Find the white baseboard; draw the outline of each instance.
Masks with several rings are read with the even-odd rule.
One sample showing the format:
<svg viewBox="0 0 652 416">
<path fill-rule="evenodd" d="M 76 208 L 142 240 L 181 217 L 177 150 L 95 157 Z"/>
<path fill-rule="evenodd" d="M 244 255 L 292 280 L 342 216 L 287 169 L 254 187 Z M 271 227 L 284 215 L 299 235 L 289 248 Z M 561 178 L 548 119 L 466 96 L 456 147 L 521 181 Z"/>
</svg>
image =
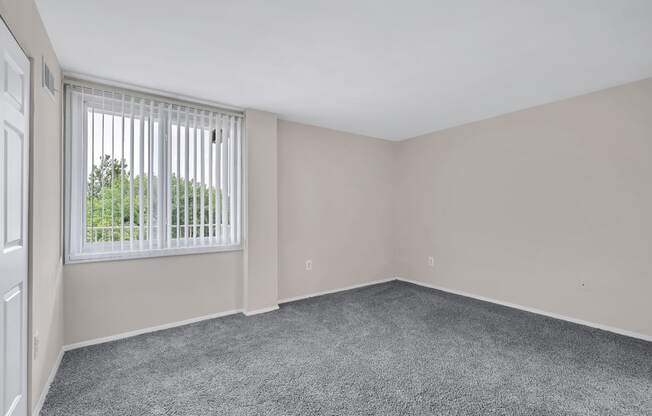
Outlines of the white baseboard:
<svg viewBox="0 0 652 416">
<path fill-rule="evenodd" d="M 281 304 L 310 298 L 349 290 L 388 282 L 392 281 L 397 280 L 396 276 L 391 278 L 383 279 L 350 286 L 346 287 L 329 290 L 315 293 L 288 298 L 283 299 L 278 301 L 279 304 Z"/>
<path fill-rule="evenodd" d="M 176 322 L 150 327 L 127 332 L 114 335 L 80 342 L 67 345 L 64 346 L 64 351 L 68 351 L 84 347 L 103 343 L 128 338 L 139 335 L 158 331 L 203 321 L 235 314 L 242 312 L 241 309 L 227 311 L 208 315 L 207 315 Z"/>
<path fill-rule="evenodd" d="M 243 311 L 244 316 L 251 316 L 260 314 L 274 311 L 279 309 L 279 305 L 277 304 L 272 306 L 251 311 Z"/>
<path fill-rule="evenodd" d="M 517 304 L 502 301 L 457 290 L 433 285 L 424 282 L 398 277 L 393 277 L 350 286 L 282 299 L 277 302 L 281 304 L 364 287 L 398 280 L 454 294 L 513 308 L 594 328 L 630 337 L 652 342 L 652 336 L 596 323 L 586 321 Z M 103 343 L 167 329 L 216 318 L 222 317 L 238 313 L 242 313 L 247 316 L 251 316 L 280 309 L 278 305 L 252 311 L 234 310 L 198 317 L 176 322 L 132 331 L 76 343 L 65 345 L 62 351 L 68 351 L 84 347 Z M 48 389 L 60 362 L 61 356 L 48 381 Z M 45 398 L 46 390 L 39 400 L 40 406 Z"/>
<path fill-rule="evenodd" d="M 537 314 L 594 328 L 622 335 L 647 341 L 652 341 L 652 335 L 647 335 L 605 325 L 582 320 L 554 313 L 549 312 L 534 308 L 477 295 L 466 292 L 433 285 L 424 282 L 398 277 L 396 279 L 402 281 L 462 296 L 471 298 L 496 304 Z"/>
<path fill-rule="evenodd" d="M 108 336 L 70 344 L 64 346 L 62 351 L 68 351 L 84 347 L 118 340 L 128 338 L 139 335 L 172 328 L 202 321 L 232 315 L 238 313 L 242 313 L 247 316 L 251 316 L 280 309 L 278 304 L 270 307 L 251 311 L 245 311 L 241 309 L 232 310 L 198 317 L 166 324 L 140 329 Z M 279 304 L 323 295 L 387 282 L 397 279 L 393 277 L 386 279 L 378 280 L 352 286 L 299 296 L 278 301 Z"/>
<path fill-rule="evenodd" d="M 62 348 L 59 353 L 57 358 L 53 366 L 50 371 L 44 387 L 41 393 L 37 402 L 32 409 L 32 416 L 39 416 L 43 406 L 51 385 L 61 364 L 64 353 L 64 349 Z"/>
</svg>

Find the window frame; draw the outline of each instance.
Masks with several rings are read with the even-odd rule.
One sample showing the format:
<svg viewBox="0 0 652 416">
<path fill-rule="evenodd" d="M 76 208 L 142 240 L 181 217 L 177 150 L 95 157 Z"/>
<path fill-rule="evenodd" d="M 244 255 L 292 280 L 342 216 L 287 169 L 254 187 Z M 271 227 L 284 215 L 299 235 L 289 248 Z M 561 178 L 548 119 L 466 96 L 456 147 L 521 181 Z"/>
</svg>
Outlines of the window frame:
<svg viewBox="0 0 652 416">
<path fill-rule="evenodd" d="M 65 77 L 64 82 L 63 106 L 64 134 L 63 166 L 64 170 L 64 248 L 63 259 L 65 264 L 70 264 L 115 261 L 186 255 L 240 251 L 244 250 L 246 230 L 245 223 L 246 177 L 246 132 L 245 114 L 243 110 L 219 107 L 199 100 L 188 99 L 142 88 L 133 87 L 125 88 L 115 85 Z M 237 175 L 234 184 L 238 189 L 238 198 L 235 203 L 237 210 L 234 217 L 237 222 L 237 243 L 199 243 L 200 237 L 179 240 L 175 239 L 167 240 L 167 235 L 161 238 L 160 242 L 175 243 L 167 247 L 148 247 L 131 250 L 124 247 L 132 245 L 132 241 L 97 242 L 91 244 L 99 250 L 89 250 L 73 253 L 71 249 L 73 242 L 71 235 L 81 235 L 80 230 L 86 230 L 86 205 L 88 169 L 84 168 L 85 175 L 72 175 L 73 159 L 81 154 L 81 165 L 87 166 L 87 126 L 82 127 L 83 149 L 73 149 L 73 126 L 71 104 L 66 91 L 70 86 L 99 91 L 106 91 L 171 105 L 230 115 L 240 118 L 241 127 L 239 137 L 239 159 L 234 159 L 233 164 L 239 164 L 240 170 L 234 165 L 233 174 Z M 172 171 L 166 168 L 162 199 L 167 201 L 170 190 L 167 185 L 170 180 Z M 121 247 L 116 250 L 106 251 L 98 249 L 104 246 L 114 247 L 117 243 Z M 73 204 L 72 199 L 74 193 L 81 196 L 81 203 Z M 160 158 L 169 159 L 167 145 Z M 82 102 L 83 106 L 82 115 L 87 113 L 88 104 Z M 73 214 L 81 214 L 81 219 L 73 221 Z M 187 227 L 191 225 L 199 227 L 199 224 L 183 224 Z M 75 191 L 71 188 L 80 187 Z M 133 244 L 139 244 L 134 239 Z M 87 245 L 80 241 L 76 243 Z M 72 183 L 75 178 L 77 183 Z M 166 227 L 172 226 L 166 223 Z"/>
</svg>

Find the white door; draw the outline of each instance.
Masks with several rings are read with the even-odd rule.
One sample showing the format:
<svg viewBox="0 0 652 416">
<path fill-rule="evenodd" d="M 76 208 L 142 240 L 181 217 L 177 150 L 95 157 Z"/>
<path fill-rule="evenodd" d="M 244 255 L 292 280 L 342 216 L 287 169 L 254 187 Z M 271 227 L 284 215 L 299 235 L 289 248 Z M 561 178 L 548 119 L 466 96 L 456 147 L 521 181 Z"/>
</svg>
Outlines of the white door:
<svg viewBox="0 0 652 416">
<path fill-rule="evenodd" d="M 0 404 L 0 416 L 27 416 L 27 264 L 28 256 L 27 241 L 28 211 L 28 152 L 29 90 L 30 76 L 29 61 L 9 31 L 4 22 L 0 22 L 0 205 Z"/>
</svg>

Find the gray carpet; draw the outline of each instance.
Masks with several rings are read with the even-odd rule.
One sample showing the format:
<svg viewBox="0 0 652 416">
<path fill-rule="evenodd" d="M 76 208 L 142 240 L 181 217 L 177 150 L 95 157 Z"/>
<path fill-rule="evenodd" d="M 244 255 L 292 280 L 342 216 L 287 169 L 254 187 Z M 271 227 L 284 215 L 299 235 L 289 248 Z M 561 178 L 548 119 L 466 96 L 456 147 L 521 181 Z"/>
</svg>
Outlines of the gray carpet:
<svg viewBox="0 0 652 416">
<path fill-rule="evenodd" d="M 392 282 L 286 304 L 278 311 L 252 317 L 236 315 L 67 352 L 46 401 L 42 415 L 199 415 L 652 415 L 652 344 L 512 309 L 399 282 Z"/>
</svg>

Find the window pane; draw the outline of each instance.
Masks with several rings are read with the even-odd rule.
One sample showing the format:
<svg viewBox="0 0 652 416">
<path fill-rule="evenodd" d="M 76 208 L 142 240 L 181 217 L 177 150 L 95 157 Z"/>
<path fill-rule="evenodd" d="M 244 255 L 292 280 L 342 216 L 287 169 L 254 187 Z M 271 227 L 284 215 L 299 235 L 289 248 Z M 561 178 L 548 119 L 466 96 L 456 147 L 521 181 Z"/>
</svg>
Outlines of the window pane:
<svg viewBox="0 0 652 416">
<path fill-rule="evenodd" d="M 68 257 L 89 258 L 98 253 L 117 253 L 186 248 L 235 246 L 240 244 L 241 134 L 242 117 L 155 100 L 135 94 L 67 84 L 66 128 L 70 151 L 67 155 L 66 167 L 70 180 L 67 208 L 70 217 Z"/>
</svg>

